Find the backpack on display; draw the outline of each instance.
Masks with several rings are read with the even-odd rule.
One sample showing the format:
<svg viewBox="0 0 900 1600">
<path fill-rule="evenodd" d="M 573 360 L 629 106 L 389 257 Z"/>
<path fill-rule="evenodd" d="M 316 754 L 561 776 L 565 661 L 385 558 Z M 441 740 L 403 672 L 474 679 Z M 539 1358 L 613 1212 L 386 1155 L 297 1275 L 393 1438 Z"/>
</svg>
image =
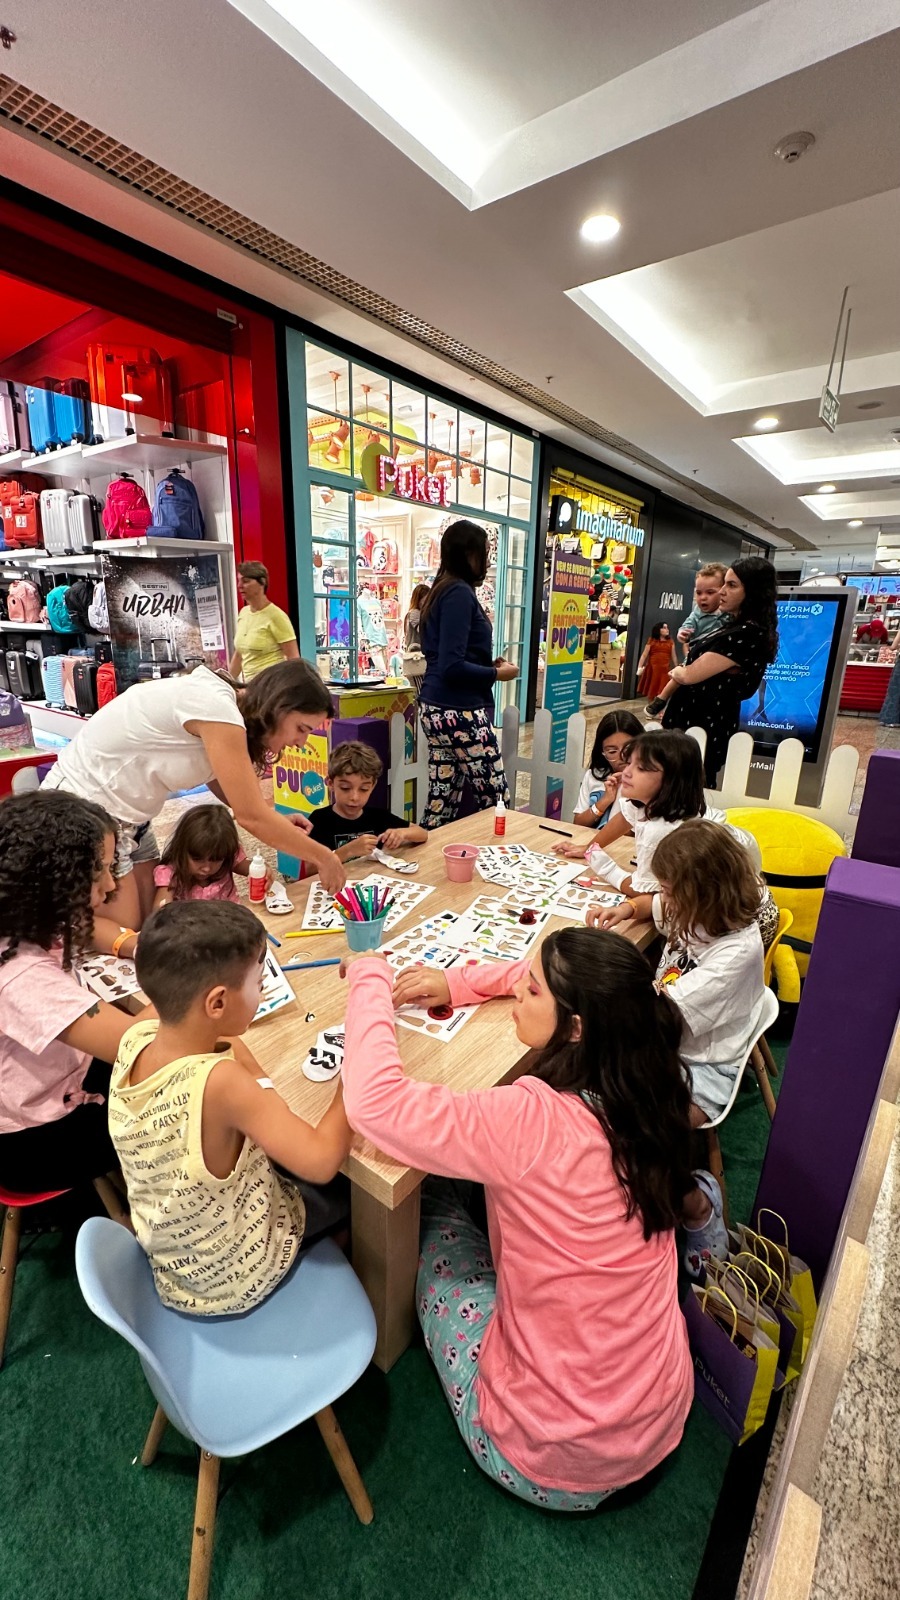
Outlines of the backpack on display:
<svg viewBox="0 0 900 1600">
<path fill-rule="evenodd" d="M 53 630 L 57 633 L 74 633 L 80 631 L 70 615 L 67 603 L 68 585 L 58 585 L 50 590 L 46 598 L 46 606 L 48 619 Z"/>
<path fill-rule="evenodd" d="M 102 514 L 102 523 L 108 539 L 126 539 L 145 536 L 153 518 L 144 490 L 131 478 L 119 478 L 111 481 L 107 489 L 106 500 Z"/>
<path fill-rule="evenodd" d="M 30 723 L 17 697 L 12 693 L 0 691 L 0 747 L 8 750 L 30 746 L 32 742 L 32 735 Z"/>
<path fill-rule="evenodd" d="M 94 586 L 92 598 L 88 608 L 88 622 L 91 632 L 107 632 L 109 628 L 109 619 L 108 606 L 104 580 L 99 580 Z"/>
<path fill-rule="evenodd" d="M 161 480 L 156 490 L 152 529 L 153 534 L 164 537 L 201 540 L 205 534 L 205 525 L 197 493 L 192 481 L 176 469 Z"/>
<path fill-rule="evenodd" d="M 66 606 L 76 631 L 83 633 L 90 631 L 89 609 L 93 596 L 93 585 L 88 579 L 77 579 L 67 589 L 65 599 Z"/>
<path fill-rule="evenodd" d="M 111 662 L 105 662 L 98 665 L 96 680 L 96 693 L 98 708 L 103 706 L 117 696 L 117 682 L 115 668 Z"/>
<path fill-rule="evenodd" d="M 2 512 L 5 547 L 10 549 L 23 548 L 40 548 L 42 540 L 42 528 L 40 512 L 40 491 L 24 490 L 18 494 L 14 492 L 21 486 L 14 480 L 0 483 L 0 508 Z"/>
<path fill-rule="evenodd" d="M 37 623 L 42 620 L 43 604 L 41 592 L 36 583 L 30 579 L 21 579 L 12 583 L 8 592 L 8 617 L 10 621 L 28 623 Z"/>
</svg>

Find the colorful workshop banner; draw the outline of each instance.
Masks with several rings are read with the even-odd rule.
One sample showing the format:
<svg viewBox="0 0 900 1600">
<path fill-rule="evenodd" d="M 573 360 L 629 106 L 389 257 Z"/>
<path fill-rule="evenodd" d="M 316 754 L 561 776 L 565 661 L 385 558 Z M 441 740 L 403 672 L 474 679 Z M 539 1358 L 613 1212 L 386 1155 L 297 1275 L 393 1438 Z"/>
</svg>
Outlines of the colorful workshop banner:
<svg viewBox="0 0 900 1600">
<path fill-rule="evenodd" d="M 329 747 L 328 734 L 324 731 L 312 734 L 303 747 L 286 747 L 281 751 L 273 768 L 273 798 L 276 811 L 289 816 L 306 815 L 328 803 L 327 776 Z M 303 874 L 300 860 L 279 852 L 277 860 L 278 870 L 282 877 L 295 880 Z"/>
<path fill-rule="evenodd" d="M 577 537 L 554 538 L 553 542 L 546 640 L 546 658 L 543 689 L 543 707 L 551 712 L 553 723 L 550 752 L 551 761 L 564 761 L 569 718 L 580 709 L 585 638 L 588 619 L 592 569 L 590 542 Z M 548 781 L 546 815 L 559 816 L 561 808 L 562 782 L 556 778 Z"/>
<path fill-rule="evenodd" d="M 213 668 L 226 667 L 228 660 L 220 588 L 219 558 L 214 555 L 176 557 L 117 556 L 103 552 L 102 569 L 109 615 L 110 638 L 119 692 L 142 679 L 170 675 L 176 667 L 186 669 L 203 663 Z"/>
</svg>

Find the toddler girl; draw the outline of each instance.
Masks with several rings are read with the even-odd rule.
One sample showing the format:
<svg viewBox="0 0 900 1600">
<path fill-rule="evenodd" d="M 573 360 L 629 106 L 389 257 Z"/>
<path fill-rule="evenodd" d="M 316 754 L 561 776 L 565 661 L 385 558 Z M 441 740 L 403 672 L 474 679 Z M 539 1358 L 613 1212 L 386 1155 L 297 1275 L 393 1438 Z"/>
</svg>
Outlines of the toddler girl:
<svg viewBox="0 0 900 1600">
<path fill-rule="evenodd" d="M 618 785 L 626 764 L 626 754 L 632 741 L 643 732 L 642 726 L 632 713 L 625 711 L 613 711 L 603 717 L 597 728 L 589 764 L 584 773 L 576 804 L 573 820 L 577 825 L 595 828 L 602 826 L 617 809 Z"/>
<path fill-rule="evenodd" d="M 534 957 L 449 971 L 416 967 L 394 976 L 380 953 L 345 957 L 349 978 L 343 1082 L 349 1123 L 388 1155 L 427 1172 L 485 1184 L 487 1235 L 478 1227 L 457 1185 L 425 1186 L 417 1306 L 428 1348 L 460 1431 L 478 1466 L 509 1491 L 530 1503 L 565 1512 L 592 1508 L 609 1493 L 644 1476 L 677 1446 L 692 1401 L 692 1366 L 678 1300 L 675 1228 L 690 1190 L 690 1095 L 678 1052 L 681 1024 L 676 1006 L 653 986 L 653 972 L 643 955 L 625 941 L 581 927 L 550 933 Z M 464 1005 L 514 994 L 512 1017 L 518 1037 L 532 1051 L 527 1076 L 484 1092 L 456 1093 L 444 1084 L 410 1081 L 403 1072 L 391 1005 Z"/>
<path fill-rule="evenodd" d="M 162 855 L 161 864 L 154 869 L 154 881 L 157 889 L 153 910 L 171 901 L 223 899 L 238 902 L 234 873 L 247 877 L 249 865 L 240 843 L 236 826 L 229 810 L 223 805 L 212 804 L 193 807 L 183 815 Z"/>
</svg>

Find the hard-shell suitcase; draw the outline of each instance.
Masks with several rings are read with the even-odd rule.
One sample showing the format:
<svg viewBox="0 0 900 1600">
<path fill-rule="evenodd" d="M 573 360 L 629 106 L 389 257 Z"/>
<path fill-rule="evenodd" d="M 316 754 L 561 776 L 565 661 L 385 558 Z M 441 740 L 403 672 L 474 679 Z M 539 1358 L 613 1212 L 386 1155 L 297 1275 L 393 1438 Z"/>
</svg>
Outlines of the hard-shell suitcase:
<svg viewBox="0 0 900 1600">
<path fill-rule="evenodd" d="M 98 667 L 96 661 L 87 658 L 83 660 L 76 660 L 73 674 L 76 709 L 84 716 L 92 715 L 98 708 L 97 693 L 97 677 Z"/>
<path fill-rule="evenodd" d="M 74 553 L 78 553 L 90 550 L 98 537 L 99 517 L 97 503 L 92 495 L 80 493 L 70 493 L 67 505 L 68 535 L 68 550 Z"/>
<path fill-rule="evenodd" d="M 6 665 L 11 693 L 23 700 L 33 700 L 41 698 L 42 689 L 39 659 L 29 651 L 21 650 L 11 650 L 6 652 Z"/>
<path fill-rule="evenodd" d="M 49 705 L 61 707 L 65 705 L 63 681 L 63 665 L 64 657 L 57 655 L 44 655 L 40 662 L 43 692 L 44 697 Z"/>
<path fill-rule="evenodd" d="M 31 443 L 27 409 L 22 388 L 12 381 L 0 380 L 0 455 L 19 450 L 30 451 Z"/>
<path fill-rule="evenodd" d="M 25 390 L 25 398 L 28 409 L 28 417 L 32 448 L 35 454 L 41 454 L 57 448 L 60 442 L 57 427 L 55 396 L 51 379 L 45 379 L 41 386 L 28 385 Z"/>
<path fill-rule="evenodd" d="M 5 652 L 0 651 L 0 692 L 10 692 L 9 679 L 6 662 Z"/>
<path fill-rule="evenodd" d="M 40 548 L 42 544 L 42 530 L 39 494 L 27 492 L 18 498 L 2 505 L 5 541 L 7 549 Z"/>
<path fill-rule="evenodd" d="M 44 546 L 48 553 L 55 555 L 62 555 L 70 552 L 68 506 L 71 491 L 64 489 L 46 489 L 41 492 L 40 499 L 41 518 Z"/>
<path fill-rule="evenodd" d="M 83 654 L 77 655 L 70 654 L 61 657 L 63 670 L 63 693 L 64 703 L 67 709 L 78 710 L 75 683 L 75 675 L 76 667 L 86 659 Z"/>
<path fill-rule="evenodd" d="M 107 439 L 137 432 L 173 436 L 175 431 L 173 386 L 170 371 L 152 347 L 134 347 L 93 344 L 88 347 L 87 354 L 93 430 L 96 439 Z"/>
<path fill-rule="evenodd" d="M 59 443 L 63 447 L 72 443 L 91 443 L 93 439 L 91 401 L 89 385 L 84 379 L 71 379 L 58 382 L 54 386 L 55 429 Z"/>
</svg>

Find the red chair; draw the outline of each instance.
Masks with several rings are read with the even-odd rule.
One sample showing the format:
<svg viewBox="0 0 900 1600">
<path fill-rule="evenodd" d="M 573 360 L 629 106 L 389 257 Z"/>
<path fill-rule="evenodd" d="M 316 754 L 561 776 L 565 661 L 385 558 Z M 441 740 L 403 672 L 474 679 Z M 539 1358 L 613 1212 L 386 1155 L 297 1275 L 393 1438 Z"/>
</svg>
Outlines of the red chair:
<svg viewBox="0 0 900 1600">
<path fill-rule="evenodd" d="M 5 1189 L 0 1184 L 0 1207 L 5 1208 L 5 1215 L 0 1256 L 0 1368 L 3 1363 L 12 1301 L 22 1223 L 22 1212 L 27 1208 L 59 1197 L 71 1191 L 67 1189 L 30 1194 L 21 1194 Z M 93 1184 L 110 1217 L 119 1222 L 126 1221 L 127 1216 L 122 1199 L 108 1178 L 97 1178 Z"/>
</svg>

